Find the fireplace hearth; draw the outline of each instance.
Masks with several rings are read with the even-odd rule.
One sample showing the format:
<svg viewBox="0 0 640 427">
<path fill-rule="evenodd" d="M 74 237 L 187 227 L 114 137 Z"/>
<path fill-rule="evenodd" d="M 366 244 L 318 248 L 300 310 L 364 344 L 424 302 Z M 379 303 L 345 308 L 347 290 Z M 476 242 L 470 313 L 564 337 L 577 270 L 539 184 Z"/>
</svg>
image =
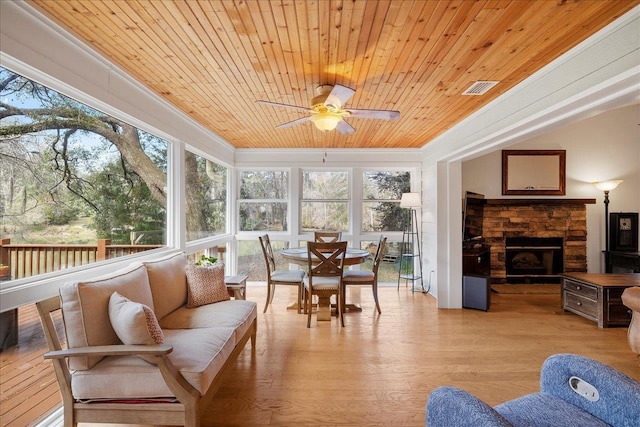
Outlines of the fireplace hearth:
<svg viewBox="0 0 640 427">
<path fill-rule="evenodd" d="M 505 238 L 505 256 L 506 278 L 507 283 L 560 283 L 561 275 L 564 271 L 563 238 L 527 237 Z"/>
</svg>

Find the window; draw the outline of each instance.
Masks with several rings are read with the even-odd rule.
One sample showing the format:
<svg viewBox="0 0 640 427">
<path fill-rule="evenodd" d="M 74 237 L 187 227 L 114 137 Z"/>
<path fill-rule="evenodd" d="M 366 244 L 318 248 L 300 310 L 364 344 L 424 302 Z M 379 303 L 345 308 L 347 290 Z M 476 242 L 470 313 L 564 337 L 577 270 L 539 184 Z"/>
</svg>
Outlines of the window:
<svg viewBox="0 0 640 427">
<path fill-rule="evenodd" d="M 405 171 L 400 172 L 394 171 L 364 171 L 363 176 L 362 227 L 362 232 L 398 231 L 402 231 L 404 223 L 406 219 L 406 210 L 399 207 L 400 200 L 403 193 L 410 191 L 410 173 Z"/>
<path fill-rule="evenodd" d="M 1 94 L 3 117 L 0 121 L 0 222 L 3 240 L 0 246 L 3 264 L 9 264 L 13 279 L 28 277 L 152 249 L 166 245 L 166 199 L 168 142 L 8 70 L 0 67 Z"/>
<path fill-rule="evenodd" d="M 240 201 L 239 205 L 240 223 L 239 231 L 287 231 L 288 199 L 288 171 L 242 171 L 240 178 Z"/>
<path fill-rule="evenodd" d="M 248 274 L 248 281 L 258 281 L 267 282 L 266 266 L 260 242 L 257 238 L 252 240 L 238 241 L 238 274 Z M 283 241 L 271 240 L 271 245 L 275 255 L 276 269 L 281 270 L 289 270 L 288 265 L 279 253 L 283 249 L 288 247 L 288 242 Z"/>
<path fill-rule="evenodd" d="M 348 231 L 350 227 L 349 218 L 349 174 L 345 171 L 303 171 L 302 175 L 301 226 L 301 231 L 327 230 L 338 231 Z"/>
<path fill-rule="evenodd" d="M 382 254 L 382 258 L 378 270 L 378 283 L 396 283 L 398 280 L 398 272 L 400 249 L 401 243 L 387 240 Z M 360 265 L 361 270 L 371 270 L 373 265 L 373 259 L 377 248 L 378 240 L 374 241 L 361 241 L 361 249 L 368 250 L 371 254 L 371 258 L 365 263 Z"/>
<path fill-rule="evenodd" d="M 219 234 L 226 233 L 226 205 L 227 183 L 227 169 L 222 166 L 188 151 L 185 151 L 185 181 L 186 193 L 185 200 L 187 241 L 191 241 Z"/>
</svg>

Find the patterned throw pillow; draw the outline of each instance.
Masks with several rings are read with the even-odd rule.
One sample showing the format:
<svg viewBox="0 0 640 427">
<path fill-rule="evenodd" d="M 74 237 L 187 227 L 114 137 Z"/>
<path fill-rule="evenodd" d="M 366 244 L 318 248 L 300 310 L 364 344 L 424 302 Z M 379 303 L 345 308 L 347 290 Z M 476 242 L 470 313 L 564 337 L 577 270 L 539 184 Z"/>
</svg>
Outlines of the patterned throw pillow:
<svg viewBox="0 0 640 427">
<path fill-rule="evenodd" d="M 163 344 L 164 340 L 164 336 L 153 311 L 146 305 L 132 301 L 115 291 L 111 296 L 109 302 L 109 316 L 112 326 L 118 337 L 124 344 L 133 345 Z"/>
<path fill-rule="evenodd" d="M 186 274 L 188 289 L 187 308 L 193 308 L 226 300 L 230 300 L 224 280 L 224 264 L 218 263 L 209 267 L 190 265 L 186 265 Z"/>
</svg>

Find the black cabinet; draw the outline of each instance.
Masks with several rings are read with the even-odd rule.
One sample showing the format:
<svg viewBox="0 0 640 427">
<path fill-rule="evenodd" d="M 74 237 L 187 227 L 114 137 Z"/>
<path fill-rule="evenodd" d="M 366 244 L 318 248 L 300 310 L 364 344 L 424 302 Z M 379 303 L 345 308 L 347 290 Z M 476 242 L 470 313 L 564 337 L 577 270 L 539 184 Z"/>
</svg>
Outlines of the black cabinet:
<svg viewBox="0 0 640 427">
<path fill-rule="evenodd" d="M 617 267 L 633 271 L 635 273 L 640 273 L 640 252 L 609 251 L 611 252 L 605 253 L 605 258 L 607 262 L 606 269 L 606 273 L 620 273 L 623 271 L 614 271 L 614 267 Z"/>
<path fill-rule="evenodd" d="M 491 276 L 490 246 L 482 244 L 481 245 L 468 248 L 463 248 L 463 275 L 474 275 Z"/>
<path fill-rule="evenodd" d="M 468 308 L 488 311 L 490 306 L 491 282 L 490 277 L 491 269 L 490 250 L 490 246 L 482 244 L 477 244 L 471 247 L 463 247 L 463 285 L 462 289 L 463 299 L 462 304 L 463 308 Z"/>
</svg>

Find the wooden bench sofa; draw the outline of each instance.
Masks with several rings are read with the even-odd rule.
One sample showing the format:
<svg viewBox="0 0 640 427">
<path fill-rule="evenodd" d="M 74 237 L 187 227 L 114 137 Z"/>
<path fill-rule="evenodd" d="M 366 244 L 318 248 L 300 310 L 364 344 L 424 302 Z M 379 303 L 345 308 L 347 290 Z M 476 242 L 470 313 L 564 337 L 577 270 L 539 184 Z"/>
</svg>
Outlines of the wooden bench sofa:
<svg viewBox="0 0 640 427">
<path fill-rule="evenodd" d="M 254 351 L 257 326 L 256 302 L 233 299 L 187 308 L 188 284 L 185 271 L 187 261 L 183 252 L 154 261 L 133 264 L 128 268 L 94 280 L 64 284 L 60 289 L 60 296 L 37 303 L 50 351 L 44 357 L 52 361 L 62 395 L 65 426 L 75 426 L 79 422 L 199 426 L 202 414 L 221 385 L 226 374 L 250 338 Z M 162 344 L 123 343 L 116 330 L 122 335 L 122 322 L 127 326 L 124 335 L 137 333 L 141 317 L 147 322 L 141 333 L 154 332 L 147 326 L 155 324 L 162 332 Z M 62 349 L 52 318 L 52 312 L 62 309 L 67 349 Z M 109 314 L 111 300 L 111 310 L 115 307 L 134 309 Z M 130 326 L 125 323 L 133 318 L 138 319 Z"/>
</svg>

